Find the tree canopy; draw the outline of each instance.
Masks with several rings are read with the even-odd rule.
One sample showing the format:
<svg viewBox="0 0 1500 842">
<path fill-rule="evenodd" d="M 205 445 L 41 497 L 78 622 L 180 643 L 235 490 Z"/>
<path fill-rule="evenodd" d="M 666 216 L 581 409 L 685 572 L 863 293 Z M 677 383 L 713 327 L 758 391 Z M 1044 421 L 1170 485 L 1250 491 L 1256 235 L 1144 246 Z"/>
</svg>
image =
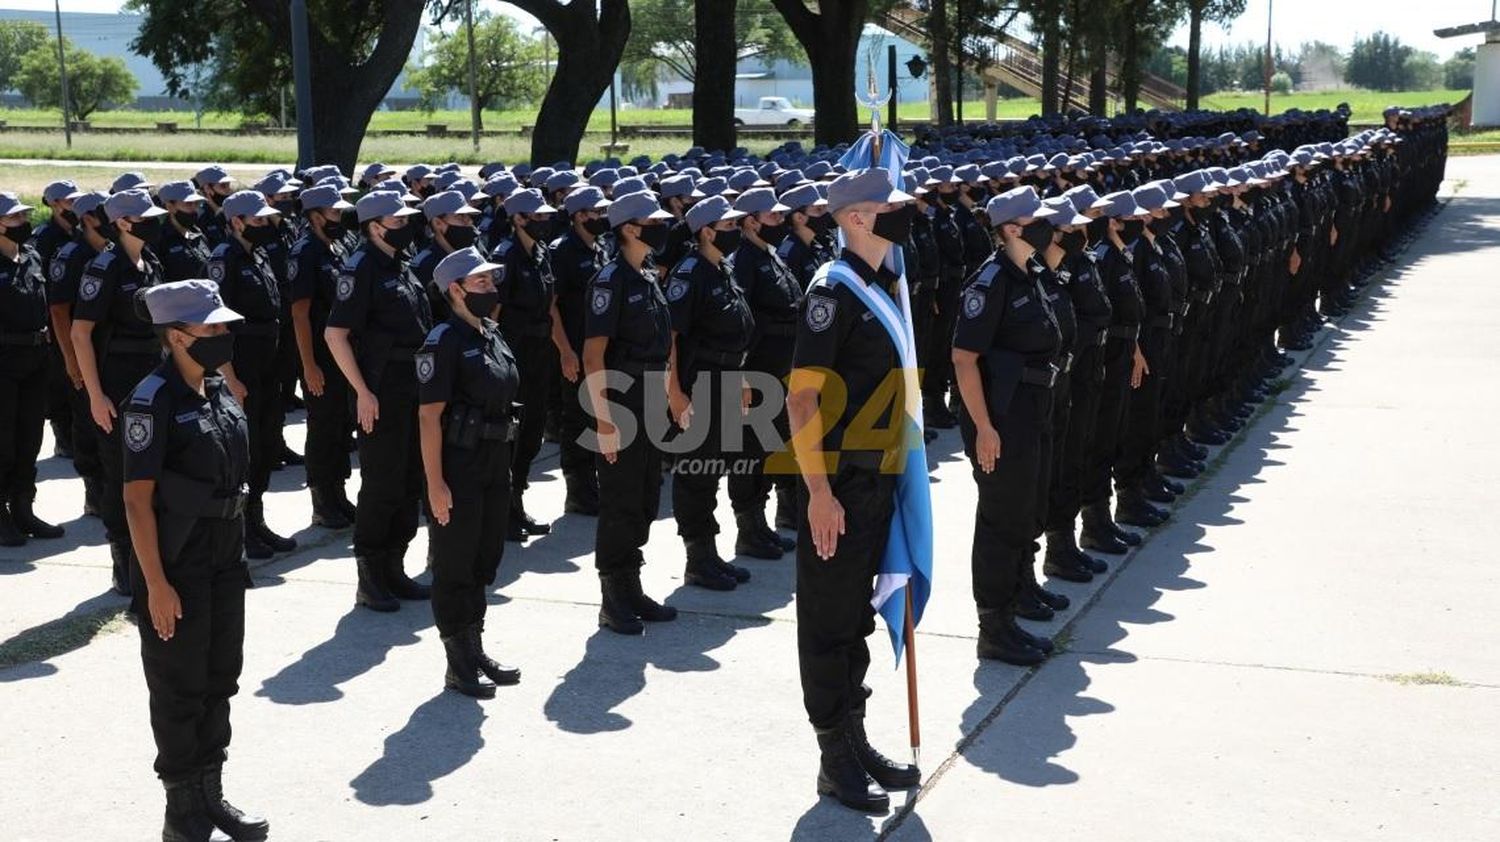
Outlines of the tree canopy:
<svg viewBox="0 0 1500 842">
<path fill-rule="evenodd" d="M 542 43 L 522 34 L 512 18 L 477 12 L 474 26 L 476 97 L 482 110 L 528 105 L 537 101 L 545 90 L 546 78 Z M 408 68 L 408 82 L 421 93 L 424 107 L 429 111 L 439 108 L 450 93 L 469 94 L 469 48 L 466 28 L 461 26 L 451 33 L 438 32 L 430 42 L 428 59 L 423 65 Z"/>
<path fill-rule="evenodd" d="M 50 41 L 48 30 L 40 24 L 33 21 L 17 20 L 0 21 L 0 91 L 11 90 L 16 87 L 16 77 L 20 70 L 22 58 L 39 47 L 45 46 L 51 43 L 55 54 L 55 42 Z"/>
<path fill-rule="evenodd" d="M 632 29 L 621 62 L 638 78 L 652 72 L 668 71 L 692 83 L 697 77 L 696 17 L 694 0 L 632 0 Z M 781 15 L 765 0 L 740 0 L 734 16 L 735 60 L 758 57 L 768 61 L 801 58 L 804 54 Z"/>
<path fill-rule="evenodd" d="M 133 99 L 138 83 L 121 58 L 99 56 L 81 48 L 64 39 L 64 51 L 68 81 L 69 108 L 74 119 L 83 120 L 95 111 L 110 105 L 127 104 Z M 15 88 L 35 106 L 45 108 L 61 107 L 62 101 L 57 52 L 54 45 L 45 43 L 21 57 L 19 69 L 14 78 Z"/>
</svg>

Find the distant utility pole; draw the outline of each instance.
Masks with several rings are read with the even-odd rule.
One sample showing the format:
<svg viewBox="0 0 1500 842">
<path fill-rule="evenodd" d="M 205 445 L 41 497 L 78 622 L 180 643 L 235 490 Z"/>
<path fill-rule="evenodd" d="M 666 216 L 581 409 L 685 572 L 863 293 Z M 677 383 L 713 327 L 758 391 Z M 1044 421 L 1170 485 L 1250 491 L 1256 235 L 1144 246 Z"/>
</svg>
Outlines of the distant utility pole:
<svg viewBox="0 0 1500 842">
<path fill-rule="evenodd" d="M 311 93 L 310 68 L 310 51 L 306 0 L 290 0 L 297 128 L 298 170 L 314 165 L 313 99 Z"/>
<path fill-rule="evenodd" d="M 476 48 L 473 15 L 473 0 L 465 0 L 465 12 L 468 46 L 468 74 L 469 96 L 471 103 L 471 135 L 474 153 L 479 153 L 480 143 L 479 136 L 481 120 L 481 112 L 480 103 L 477 97 Z"/>
<path fill-rule="evenodd" d="M 1268 0 L 1268 15 L 1266 49 L 1264 64 L 1264 114 L 1269 117 L 1271 112 L 1270 103 L 1273 71 L 1272 66 L 1272 20 L 1274 5 L 1274 0 Z"/>
<path fill-rule="evenodd" d="M 67 148 L 71 149 L 70 99 L 67 74 L 64 55 L 64 47 L 60 11 L 60 0 L 54 0 L 58 55 L 60 74 L 61 96 L 65 142 Z"/>
</svg>

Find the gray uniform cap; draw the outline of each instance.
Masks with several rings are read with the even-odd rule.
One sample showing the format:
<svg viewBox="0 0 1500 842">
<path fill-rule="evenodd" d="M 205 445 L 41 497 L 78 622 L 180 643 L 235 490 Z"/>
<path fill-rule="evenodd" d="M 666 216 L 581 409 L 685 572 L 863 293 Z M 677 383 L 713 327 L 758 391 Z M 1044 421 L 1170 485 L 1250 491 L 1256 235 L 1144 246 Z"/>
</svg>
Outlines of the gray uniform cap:
<svg viewBox="0 0 1500 842">
<path fill-rule="evenodd" d="M 421 209 L 429 220 L 449 214 L 478 214 L 482 212 L 468 204 L 463 194 L 455 190 L 449 190 L 434 194 L 426 199 L 421 205 Z"/>
<path fill-rule="evenodd" d="M 914 201 L 914 197 L 893 187 L 890 170 L 878 167 L 848 172 L 839 176 L 829 185 L 827 200 L 829 212 L 835 213 L 855 204 L 868 203 L 882 204 Z"/>
<path fill-rule="evenodd" d="M 617 196 L 609 207 L 608 218 L 611 227 L 617 227 L 625 223 L 645 219 L 672 220 L 671 214 L 661 210 L 658 202 L 654 194 L 644 191 Z"/>
<path fill-rule="evenodd" d="M 442 259 L 433 270 L 433 283 L 443 290 L 451 283 L 459 282 L 472 275 L 488 272 L 494 273 L 504 267 L 490 262 L 473 246 L 452 252 Z M 503 281 L 503 277 L 494 277 L 496 285 Z"/>
<path fill-rule="evenodd" d="M 155 284 L 144 291 L 143 299 L 153 324 L 159 326 L 174 324 L 215 324 L 242 320 L 241 315 L 225 306 L 217 284 L 211 280 L 195 279 Z"/>
<path fill-rule="evenodd" d="M 685 218 L 690 231 L 696 233 L 705 226 L 725 220 L 734 220 L 744 217 L 746 213 L 732 208 L 727 200 L 721 196 L 713 196 L 705 199 L 697 203 L 687 211 Z"/>
</svg>

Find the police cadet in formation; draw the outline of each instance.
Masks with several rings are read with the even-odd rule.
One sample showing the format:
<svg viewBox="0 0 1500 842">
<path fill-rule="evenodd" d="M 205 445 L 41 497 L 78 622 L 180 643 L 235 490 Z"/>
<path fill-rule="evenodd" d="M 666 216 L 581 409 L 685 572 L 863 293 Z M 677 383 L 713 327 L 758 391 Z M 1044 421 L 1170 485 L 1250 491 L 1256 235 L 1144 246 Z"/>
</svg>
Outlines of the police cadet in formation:
<svg viewBox="0 0 1500 842">
<path fill-rule="evenodd" d="M 1035 255 L 1048 270 L 1038 276 L 1044 295 L 1058 324 L 1061 342 L 1055 365 L 1059 374 L 1052 390 L 1051 425 L 1043 434 L 1043 469 L 1033 540 L 1047 537 L 1044 571 L 1049 578 L 1085 583 L 1108 567 L 1080 551 L 1074 540 L 1073 520 L 1076 516 L 1076 482 L 1069 481 L 1069 442 L 1074 423 L 1091 426 L 1092 420 L 1074 420 L 1074 378 L 1094 378 L 1097 373 L 1097 336 L 1108 320 L 1108 300 L 1099 286 L 1075 291 L 1075 286 L 1097 284 L 1097 277 L 1075 277 L 1072 263 L 1085 252 L 1089 218 L 1078 211 L 1072 199 L 1062 193 L 1042 201 L 1042 207 L 1053 214 L 1047 220 L 1054 230 L 1052 241 Z M 1057 594 L 1048 607 L 1067 599 Z M 1084 409 L 1092 416 L 1093 406 L 1091 402 Z M 1096 309 L 1102 299 L 1103 312 Z"/>
<path fill-rule="evenodd" d="M 982 265 L 964 287 L 953 343 L 953 365 L 962 400 L 960 429 L 979 489 L 971 557 L 974 596 L 979 616 L 978 656 L 1023 666 L 1037 664 L 1054 648 L 1050 640 L 1026 632 L 1015 621 L 1017 606 L 1038 602 L 1033 556 L 1036 527 L 1045 508 L 1050 447 L 1052 394 L 1065 338 L 1047 295 L 1047 271 L 1038 254 L 1052 245 L 1054 231 L 1049 221 L 1057 212 L 1042 205 L 1034 189 L 1028 185 L 1007 191 L 989 201 L 985 213 L 998 234 L 999 249 Z"/>
<path fill-rule="evenodd" d="M 511 506 L 511 449 L 518 428 L 513 409 L 521 378 L 516 361 L 493 317 L 499 304 L 497 285 L 507 283 L 502 267 L 486 261 L 478 249 L 467 247 L 450 252 L 434 269 L 432 282 L 441 286 L 449 300 L 447 319 L 433 327 L 415 361 L 419 385 L 420 444 L 430 513 L 433 616 L 446 652 L 445 687 L 476 698 L 493 698 L 496 686 L 518 683 L 521 670 L 498 663 L 484 652 L 483 636 L 487 588 L 493 584 L 505 547 L 506 526 Z"/>
<path fill-rule="evenodd" d="M 167 213 L 160 241 L 155 244 L 155 250 L 162 262 L 166 281 L 205 279 L 213 248 L 198 228 L 204 197 L 187 181 L 165 182 L 157 191 L 157 196 Z"/>
<path fill-rule="evenodd" d="M 796 330 L 794 364 L 787 400 L 799 473 L 796 600 L 798 651 L 803 701 L 821 752 L 816 790 L 860 811 L 885 812 L 889 806 L 888 789 L 917 787 L 921 771 L 885 758 L 869 744 L 864 725 L 867 696 L 862 685 L 871 660 L 866 638 L 874 631 L 873 582 L 885 549 L 894 511 L 896 474 L 882 469 L 902 446 L 899 422 L 861 431 L 855 421 L 888 378 L 902 369 L 898 348 L 864 297 L 888 296 L 899 277 L 884 265 L 893 245 L 908 241 L 915 209 L 912 196 L 893 189 L 889 170 L 875 168 L 843 174 L 828 185 L 828 208 L 846 241 L 838 258 L 821 269 L 804 299 Z M 904 398 L 898 388 L 895 405 L 876 409 L 882 419 L 899 418 Z"/>
<path fill-rule="evenodd" d="M 658 603 L 643 592 L 639 571 L 646 561 L 642 552 L 659 507 L 662 455 L 648 434 L 647 408 L 665 404 L 665 377 L 671 349 L 670 311 L 651 264 L 652 251 L 665 247 L 669 214 L 661 210 L 655 196 L 647 191 L 617 196 L 608 208 L 608 219 L 618 244 L 618 256 L 603 267 L 590 284 L 584 331 L 583 365 L 597 434 L 597 468 L 600 504 L 595 537 L 595 564 L 600 576 L 602 597 L 598 624 L 622 635 L 642 635 L 644 622 L 675 621 L 678 609 Z M 626 376 L 618 385 L 608 382 L 607 371 Z M 653 399 L 647 391 L 662 390 Z"/>
<path fill-rule="evenodd" d="M 269 218 L 269 224 L 277 233 L 262 247 L 277 284 L 279 297 L 278 336 L 274 361 L 272 365 L 276 398 L 283 412 L 304 407 L 295 394 L 296 383 L 300 375 L 294 329 L 290 315 L 291 290 L 290 251 L 299 236 L 300 216 L 298 212 L 296 197 L 302 182 L 293 178 L 284 168 L 272 171 L 253 185 L 251 189 L 261 194 L 268 206 L 279 213 Z M 286 445 L 282 424 L 278 424 L 271 432 L 274 471 L 284 465 L 302 465 L 305 460 Z"/>
<path fill-rule="evenodd" d="M 788 230 L 777 250 L 777 255 L 792 272 L 801 290 L 805 291 L 817 269 L 834 257 L 828 236 L 833 226 L 833 221 L 826 211 L 826 200 L 812 182 L 795 184 L 780 195 L 778 200 L 790 209 L 786 216 Z M 776 528 L 794 528 L 779 521 Z"/>
<path fill-rule="evenodd" d="M 694 197 L 694 181 L 690 175 L 680 174 L 661 179 L 658 185 L 660 201 L 664 210 L 673 215 L 674 221 L 670 224 L 668 240 L 660 257 L 668 266 L 675 267 L 687 254 L 694 239 L 686 221 L 686 212 L 701 196 Z"/>
<path fill-rule="evenodd" d="M 227 225 L 221 210 L 222 201 L 234 192 L 233 179 L 222 166 L 212 165 L 199 170 L 191 179 L 204 199 L 200 209 L 198 228 L 205 238 L 207 246 L 211 249 L 225 242 L 228 238 Z"/>
<path fill-rule="evenodd" d="M 937 244 L 940 263 L 939 278 L 932 297 L 934 314 L 923 368 L 922 383 L 925 426 L 935 429 L 950 429 L 957 425 L 957 419 L 947 406 L 947 391 L 952 379 L 951 341 L 960 289 L 968 276 L 969 240 L 955 214 L 957 182 L 951 166 L 942 165 L 930 168 L 924 187 L 930 191 L 923 199 L 932 207 L 931 226 Z M 974 263 L 982 262 L 990 249 L 986 249 Z"/>
<path fill-rule="evenodd" d="M 504 210 L 511 223 L 511 233 L 498 240 L 489 259 L 505 268 L 501 292 L 500 324 L 521 371 L 521 385 L 518 400 L 522 405 L 520 427 L 513 451 L 511 486 L 512 498 L 507 540 L 516 541 L 550 533 L 551 524 L 535 520 L 525 509 L 523 497 L 529 485 L 529 470 L 541 446 L 549 387 L 557 374 L 559 348 L 554 344 L 553 323 L 556 313 L 553 276 L 547 243 L 551 238 L 555 209 L 546 203 L 538 189 L 526 189 L 513 192 L 504 200 Z"/>
<path fill-rule="evenodd" d="M 222 772 L 231 735 L 230 700 L 236 693 L 243 662 L 246 588 L 252 583 L 243 557 L 245 485 L 250 468 L 249 423 L 220 371 L 229 364 L 237 341 L 226 329 L 241 316 L 225 306 L 213 281 L 192 280 L 157 284 L 145 291 L 141 308 L 167 354 L 123 401 L 121 423 L 127 429 L 123 459 L 124 501 L 139 564 L 133 570 L 133 612 L 137 617 L 152 729 L 157 751 L 154 767 L 167 792 L 162 839 L 171 842 L 266 839 L 270 827 L 265 819 L 245 813 L 224 799 Z"/>
<path fill-rule="evenodd" d="M 234 342 L 233 362 L 225 371 L 227 384 L 240 400 L 250 427 L 249 489 L 245 511 L 245 552 L 251 559 L 264 559 L 296 549 L 296 540 L 278 535 L 266 525 L 263 499 L 279 454 L 279 430 L 285 419 L 276 365 L 282 307 L 281 290 L 264 249 L 279 236 L 273 220 L 280 213 L 268 205 L 260 192 L 241 190 L 224 199 L 222 207 L 230 239 L 214 249 L 208 267 L 208 277 L 216 283 L 227 305 L 243 316 L 231 330 Z"/>
<path fill-rule="evenodd" d="M 102 206 L 109 195 L 101 191 L 89 191 L 72 200 L 72 212 L 78 216 L 73 239 L 60 247 L 47 267 L 47 299 L 52 337 L 62 359 L 69 387 L 68 392 L 71 403 L 71 451 L 74 470 L 84 482 L 83 511 L 85 515 L 99 516 L 102 472 L 96 428 L 91 416 L 88 396 L 71 339 L 74 306 L 80 281 L 85 271 L 98 253 L 110 245 L 101 232 L 107 223 Z"/>
<path fill-rule="evenodd" d="M 726 592 L 751 579 L 749 570 L 721 559 L 715 543 L 720 528 L 714 516 L 720 480 L 728 471 L 726 463 L 736 458 L 737 449 L 728 449 L 728 430 L 741 427 L 741 414 L 750 397 L 739 376 L 754 326 L 750 305 L 735 282 L 725 256 L 735 253 L 742 235 L 738 223 L 746 214 L 733 209 L 725 198 L 717 195 L 698 202 L 688 211 L 687 223 L 695 238 L 693 247 L 671 272 L 665 294 L 670 308 L 673 348 L 667 386 L 670 411 L 680 437 L 694 445 L 679 455 L 674 466 L 672 494 L 674 516 L 687 553 L 684 580 L 688 585 Z"/>
<path fill-rule="evenodd" d="M 1146 214 L 1137 206 L 1128 191 L 1118 191 L 1105 196 L 1104 216 L 1094 221 L 1098 240 L 1093 252 L 1100 276 L 1111 303 L 1111 321 L 1102 357 L 1104 376 L 1101 386 L 1093 439 L 1080 485 L 1082 520 L 1081 547 L 1119 555 L 1141 541 L 1140 536 L 1117 525 L 1110 510 L 1111 472 L 1118 450 L 1131 389 L 1139 385 L 1145 373 L 1145 362 L 1137 343 L 1143 317 L 1144 304 L 1133 266 L 1133 254 L 1128 244 L 1139 238 Z"/>
<path fill-rule="evenodd" d="M 73 201 L 83 194 L 72 180 L 62 180 L 49 183 L 43 188 L 42 203 L 49 211 L 49 217 L 32 231 L 30 242 L 39 257 L 44 278 L 50 278 L 50 267 L 57 251 L 64 245 L 72 241 L 77 231 L 78 217 L 73 208 Z M 52 428 L 56 455 L 71 459 L 73 449 L 72 384 L 59 343 L 54 334 L 48 359 L 48 373 L 46 391 L 46 417 Z"/>
<path fill-rule="evenodd" d="M 353 424 L 348 383 L 328 347 L 325 331 L 348 253 L 342 240 L 348 231 L 344 216 L 355 209 L 334 185 L 324 185 L 303 190 L 299 200 L 305 218 L 304 233 L 293 246 L 289 258 L 290 312 L 300 365 L 307 416 L 304 456 L 307 485 L 311 496 L 311 523 L 330 529 L 346 529 L 356 521 L 356 506 L 348 499 L 345 485 L 351 474 L 349 436 Z"/>
<path fill-rule="evenodd" d="M 928 351 L 934 345 L 931 336 L 936 308 L 936 291 L 941 279 L 942 262 L 936 232 L 936 206 L 929 201 L 930 191 L 924 185 L 928 177 L 927 169 L 917 166 L 906 174 L 904 180 L 905 192 L 914 196 L 917 211 L 914 215 L 911 236 L 903 254 L 906 263 L 915 342 L 920 361 L 927 369 Z M 923 431 L 929 441 L 935 440 L 937 429 L 927 428 Z"/>
<path fill-rule="evenodd" d="M 29 243 L 33 232 L 28 215 L 32 207 L 21 202 L 14 193 L 0 193 L 0 546 L 19 546 L 28 538 L 61 538 L 64 529 L 41 521 L 32 511 L 36 492 L 36 463 L 46 423 L 49 368 L 51 356 L 46 282 L 41 258 Z"/>
<path fill-rule="evenodd" d="M 441 320 L 447 318 L 447 292 L 433 285 L 433 273 L 438 263 L 451 252 L 477 245 L 479 233 L 473 222 L 482 212 L 468 203 L 462 194 L 456 191 L 445 191 L 434 194 L 422 202 L 420 206 L 432 235 L 427 245 L 415 254 L 411 262 L 411 271 L 427 292 L 435 319 Z"/>
<path fill-rule="evenodd" d="M 113 193 L 102 205 L 108 222 L 102 230 L 112 243 L 94 257 L 79 282 L 71 327 L 71 339 L 81 378 L 88 395 L 90 414 L 96 429 L 102 472 L 100 508 L 111 553 L 114 590 L 129 595 L 131 548 L 122 500 L 122 432 L 116 408 L 160 360 L 161 348 L 149 324 L 134 307 L 137 294 L 163 281 L 163 266 L 147 244 L 158 241 L 165 211 L 153 204 L 146 189 L 134 188 Z M 127 428 L 122 431 L 127 441 L 149 431 Z"/>
<path fill-rule="evenodd" d="M 787 235 L 786 214 L 789 210 L 769 187 L 752 187 L 735 198 L 733 208 L 746 215 L 740 219 L 741 242 L 730 258 L 734 280 L 750 306 L 755 325 L 744 363 L 745 370 L 766 373 L 781 380 L 790 374 L 798 305 L 802 296 L 802 287 L 788 266 L 777 256 L 775 249 Z M 788 473 L 766 471 L 766 454 L 759 443 L 746 440 L 744 457 L 753 461 L 729 477 L 729 493 L 738 528 L 735 554 L 774 561 L 796 546 L 795 539 L 783 537 L 766 521 L 765 507 L 774 486 L 778 510 L 793 508 L 794 478 Z M 774 422 L 785 441 L 790 433 L 785 410 L 779 408 Z M 784 512 L 774 519 L 782 523 L 792 522 L 790 515 Z M 762 394 L 754 400 L 767 400 Z"/>
<path fill-rule="evenodd" d="M 594 455 L 579 441 L 590 422 L 580 391 L 582 383 L 582 358 L 589 283 L 607 261 L 599 238 L 610 229 L 607 211 L 610 203 L 598 186 L 583 186 L 575 188 L 564 200 L 563 209 L 569 229 L 549 245 L 557 316 L 552 326 L 554 344 L 558 347 L 560 388 L 558 397 L 560 466 L 566 486 L 564 512 L 596 517 L 599 510 L 599 491 Z"/>
<path fill-rule="evenodd" d="M 417 439 L 418 382 L 414 359 L 432 326 L 428 296 L 407 268 L 408 252 L 417 230 L 420 211 L 406 205 L 397 191 L 376 190 L 361 197 L 355 206 L 366 243 L 348 257 L 338 281 L 324 336 L 332 356 L 354 394 L 361 473 L 353 540 L 358 576 L 356 603 L 383 613 L 400 609 L 399 600 L 428 600 L 431 589 L 410 579 L 405 570 L 405 551 L 416 533 L 422 489 L 422 465 Z"/>
</svg>

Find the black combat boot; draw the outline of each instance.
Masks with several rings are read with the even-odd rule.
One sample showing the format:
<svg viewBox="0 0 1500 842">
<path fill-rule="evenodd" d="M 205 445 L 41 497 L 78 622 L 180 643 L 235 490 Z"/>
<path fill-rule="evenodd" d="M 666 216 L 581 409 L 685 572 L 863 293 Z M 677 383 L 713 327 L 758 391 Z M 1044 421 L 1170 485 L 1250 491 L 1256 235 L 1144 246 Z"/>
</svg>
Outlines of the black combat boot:
<svg viewBox="0 0 1500 842">
<path fill-rule="evenodd" d="M 100 480 L 95 477 L 83 477 L 85 489 L 83 515 L 88 516 L 99 517 L 101 512 L 100 505 Z"/>
<path fill-rule="evenodd" d="M 480 674 L 479 667 L 472 657 L 466 631 L 454 635 L 441 637 L 445 650 L 447 666 L 444 683 L 446 688 L 454 690 L 463 695 L 479 699 L 489 699 L 495 696 L 496 686 Z"/>
<path fill-rule="evenodd" d="M 248 545 L 249 535 L 253 532 L 261 544 L 273 553 L 286 553 L 295 550 L 297 545 L 295 540 L 278 535 L 269 528 L 265 521 L 263 499 L 256 497 L 246 503 L 244 519 Z"/>
<path fill-rule="evenodd" d="M 1082 527 L 1079 543 L 1082 548 L 1119 556 L 1129 551 L 1129 545 L 1116 534 L 1106 501 L 1086 504 L 1081 510 Z"/>
<path fill-rule="evenodd" d="M 264 817 L 248 814 L 231 804 L 224 798 L 222 782 L 222 764 L 212 764 L 205 767 L 202 774 L 202 783 L 205 811 L 215 826 L 237 842 L 263 840 L 267 838 L 270 824 Z"/>
<path fill-rule="evenodd" d="M 465 634 L 471 657 L 481 673 L 496 685 L 510 686 L 519 683 L 522 671 L 518 668 L 497 662 L 486 653 L 483 646 L 482 637 L 483 628 L 481 623 L 476 623 L 467 628 Z"/>
<path fill-rule="evenodd" d="M 334 504 L 352 525 L 356 520 L 357 508 L 354 502 L 349 500 L 346 491 L 345 484 L 343 481 L 330 485 L 334 495 Z"/>
<path fill-rule="evenodd" d="M 6 505 L 0 500 L 0 546 L 9 547 L 17 547 L 25 545 L 27 538 L 19 529 Z"/>
<path fill-rule="evenodd" d="M 735 513 L 738 531 L 734 552 L 739 555 L 768 560 L 777 560 L 783 556 L 784 551 L 780 542 L 769 534 L 770 530 L 765 521 L 764 512 L 759 510 L 746 510 Z"/>
<path fill-rule="evenodd" d="M 660 604 L 644 593 L 637 571 L 624 581 L 623 585 L 630 609 L 641 620 L 647 622 L 669 622 L 675 620 L 679 614 L 677 608 Z"/>
<path fill-rule="evenodd" d="M 1022 592 L 1029 591 L 1041 603 L 1054 611 L 1064 611 L 1071 605 L 1069 598 L 1064 595 L 1052 592 L 1042 587 L 1035 575 L 1035 552 L 1027 552 L 1020 555 L 1020 574 L 1021 588 Z"/>
<path fill-rule="evenodd" d="M 599 625 L 622 635 L 641 635 L 644 631 L 644 625 L 634 610 L 627 585 L 627 578 L 637 576 L 636 572 L 601 573 L 601 605 L 598 620 Z"/>
<path fill-rule="evenodd" d="M 404 551 L 391 551 L 385 554 L 385 583 L 392 596 L 402 600 L 416 601 L 429 600 L 431 596 L 431 590 L 429 586 L 416 582 L 406 574 L 404 566 Z"/>
<path fill-rule="evenodd" d="M 538 522 L 525 511 L 522 499 L 522 490 L 515 490 L 512 495 L 509 519 L 509 527 L 513 534 L 518 529 L 525 536 L 540 536 L 550 534 L 551 524 Z"/>
<path fill-rule="evenodd" d="M 378 558 L 356 555 L 358 581 L 356 596 L 356 604 L 381 612 L 393 612 L 399 610 L 400 604 L 391 594 L 385 585 L 385 573 Z"/>
<path fill-rule="evenodd" d="M 130 574 L 130 549 L 127 544 L 112 542 L 110 546 L 112 565 L 112 588 L 118 595 L 127 596 L 132 596 L 132 586 Z"/>
<path fill-rule="evenodd" d="M 35 493 L 34 488 L 30 494 L 17 494 L 10 499 L 10 516 L 15 528 L 24 535 L 39 539 L 54 539 L 63 537 L 65 531 L 62 527 L 45 522 L 36 516 L 33 511 L 33 502 Z"/>
<path fill-rule="evenodd" d="M 1177 496 L 1161 479 L 1159 475 L 1149 471 L 1142 479 L 1138 487 L 1143 497 L 1150 502 L 1168 505 L 1174 502 Z"/>
<path fill-rule="evenodd" d="M 1119 523 L 1145 528 L 1153 528 L 1166 522 L 1168 518 L 1167 513 L 1151 504 L 1138 487 L 1117 488 L 1117 500 L 1115 518 Z"/>
<path fill-rule="evenodd" d="M 1047 654 L 1016 633 L 1019 628 L 1014 621 L 1014 617 L 1007 611 L 991 610 L 981 612 L 979 618 L 979 635 L 977 645 L 977 654 L 980 659 L 1001 661 L 1012 665 L 1025 667 L 1034 666 L 1044 661 Z"/>
<path fill-rule="evenodd" d="M 1046 548 L 1043 571 L 1048 577 L 1078 583 L 1092 582 L 1093 574 L 1091 567 L 1085 566 L 1079 558 L 1081 554 L 1075 546 L 1072 530 L 1046 532 Z"/>
<path fill-rule="evenodd" d="M 884 789 L 908 789 L 918 787 L 921 782 L 921 772 L 917 766 L 897 763 L 885 757 L 870 744 L 864 726 L 864 713 L 860 712 L 850 714 L 849 722 L 855 753 L 860 765 L 869 776 Z"/>
<path fill-rule="evenodd" d="M 312 503 L 312 524 L 328 529 L 339 530 L 348 528 L 351 524 L 344 511 L 338 504 L 337 497 L 330 487 L 322 485 L 310 486 L 310 492 Z"/>
<path fill-rule="evenodd" d="M 684 577 L 685 584 L 716 591 L 730 591 L 736 589 L 738 582 L 737 577 L 725 569 L 726 563 L 718 556 L 713 536 L 684 537 L 687 559 Z"/>
<path fill-rule="evenodd" d="M 862 766 L 857 754 L 851 728 L 845 723 L 833 728 L 817 730 L 817 738 L 821 754 L 817 783 L 817 794 L 832 796 L 845 806 L 864 812 L 883 813 L 889 811 L 889 796 Z"/>
<path fill-rule="evenodd" d="M 163 781 L 166 793 L 166 804 L 162 834 L 162 842 L 232 842 L 231 837 L 218 830 L 207 813 L 201 779 L 197 774 Z"/>
<path fill-rule="evenodd" d="M 775 494 L 776 498 L 776 511 L 774 519 L 774 525 L 776 529 L 790 531 L 795 533 L 797 529 L 796 504 L 796 493 L 794 488 L 790 487 L 776 486 Z M 795 549 L 795 539 L 792 545 L 789 549 Z"/>
<path fill-rule="evenodd" d="M 565 477 L 567 491 L 563 512 L 595 517 L 599 514 L 599 505 L 597 481 L 592 475 Z"/>
<path fill-rule="evenodd" d="M 279 462 L 284 466 L 300 466 L 305 464 L 305 460 L 303 456 L 291 450 L 290 447 L 283 445 L 280 453 L 278 457 Z"/>
</svg>

